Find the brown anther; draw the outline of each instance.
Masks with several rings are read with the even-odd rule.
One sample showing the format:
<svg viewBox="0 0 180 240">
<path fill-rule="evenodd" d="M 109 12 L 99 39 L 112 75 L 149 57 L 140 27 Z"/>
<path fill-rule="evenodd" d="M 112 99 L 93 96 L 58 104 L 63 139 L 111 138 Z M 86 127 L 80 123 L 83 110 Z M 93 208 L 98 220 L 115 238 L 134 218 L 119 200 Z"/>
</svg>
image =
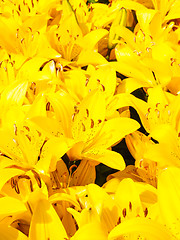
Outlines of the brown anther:
<svg viewBox="0 0 180 240">
<path fill-rule="evenodd" d="M 148 213 L 148 209 L 146 207 L 144 211 L 144 216 L 146 217 Z"/>
<path fill-rule="evenodd" d="M 132 210 L 132 204 L 133 203 L 129 202 L 129 209 Z"/>
<path fill-rule="evenodd" d="M 18 6 L 18 10 L 21 11 L 20 3 Z"/>
<path fill-rule="evenodd" d="M 86 111 L 87 117 L 89 117 L 89 110 L 87 108 Z"/>
<path fill-rule="evenodd" d="M 23 37 L 21 40 L 21 43 L 23 43 L 24 39 Z"/>
<path fill-rule="evenodd" d="M 37 130 L 36 130 L 38 134 L 39 138 L 41 136 L 41 132 L 40 132 Z"/>
<path fill-rule="evenodd" d="M 11 186 L 13 189 L 16 185 L 17 181 L 13 178 L 11 178 Z"/>
<path fill-rule="evenodd" d="M 166 108 L 170 106 L 167 104 L 163 107 Z"/>
<path fill-rule="evenodd" d="M 50 102 L 47 102 L 46 107 L 46 111 L 50 111 Z"/>
<path fill-rule="evenodd" d="M 20 176 L 19 174 L 18 179 L 22 179 L 22 178 L 30 180 L 29 179 L 31 178 L 27 175 L 23 174 L 21 175 Z"/>
<path fill-rule="evenodd" d="M 86 80 L 85 86 L 87 86 L 87 85 L 89 81 L 89 79 L 87 77 Z"/>
<path fill-rule="evenodd" d="M 27 28 L 32 32 L 32 28 L 30 27 Z"/>
<path fill-rule="evenodd" d="M 28 139 L 31 143 L 31 137 L 29 135 L 25 135 Z"/>
<path fill-rule="evenodd" d="M 22 126 L 28 131 L 30 131 L 29 127 L 27 126 Z"/>
<path fill-rule="evenodd" d="M 20 189 L 19 191 L 18 183 L 16 181 L 15 190 L 17 194 L 20 194 Z"/>
<path fill-rule="evenodd" d="M 180 39 L 178 42 L 178 45 L 180 45 Z"/>
<path fill-rule="evenodd" d="M 157 103 L 156 106 L 157 108 L 160 103 Z"/>
<path fill-rule="evenodd" d="M 82 131 L 85 131 L 86 129 L 84 123 L 82 123 Z"/>
<path fill-rule="evenodd" d="M 176 59 L 172 58 L 170 58 L 171 62 L 171 66 L 173 66 L 173 65 L 176 61 Z"/>
<path fill-rule="evenodd" d="M 20 14 L 19 11 L 16 11 L 16 12 L 20 18 Z"/>
<path fill-rule="evenodd" d="M 148 108 L 148 113 L 150 113 L 151 108 Z"/>
<path fill-rule="evenodd" d="M 34 8 L 34 4 L 33 0 L 31 0 L 32 8 Z"/>
<path fill-rule="evenodd" d="M 33 191 L 33 185 L 31 179 L 30 181 L 30 189 L 32 193 Z"/>
<path fill-rule="evenodd" d="M 98 121 L 98 125 L 99 124 L 103 121 L 99 119 Z"/>
<path fill-rule="evenodd" d="M 100 83 L 100 81 L 101 80 L 97 79 L 97 82 Z"/>
<path fill-rule="evenodd" d="M 39 175 L 36 171 L 32 169 L 33 170 L 31 170 L 34 176 L 39 187 L 40 189 L 42 186 L 41 179 Z"/>
<path fill-rule="evenodd" d="M 91 126 L 89 127 L 93 128 L 94 126 L 94 121 L 95 120 L 91 119 Z"/>
<path fill-rule="evenodd" d="M 101 85 L 104 92 L 105 91 L 105 87 L 102 83 Z"/>
<path fill-rule="evenodd" d="M 119 217 L 117 223 L 117 225 L 121 223 L 121 217 Z"/>
<path fill-rule="evenodd" d="M 124 208 L 122 212 L 124 219 L 126 216 L 126 208 Z"/>
</svg>

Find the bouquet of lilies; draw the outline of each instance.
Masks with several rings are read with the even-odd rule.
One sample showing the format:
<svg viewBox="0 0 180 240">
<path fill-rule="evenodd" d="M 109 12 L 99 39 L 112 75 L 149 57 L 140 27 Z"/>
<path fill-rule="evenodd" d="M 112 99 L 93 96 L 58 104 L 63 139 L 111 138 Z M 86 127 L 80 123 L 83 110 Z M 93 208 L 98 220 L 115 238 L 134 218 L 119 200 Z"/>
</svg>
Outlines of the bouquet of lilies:
<svg viewBox="0 0 180 240">
<path fill-rule="evenodd" d="M 0 0 L 0 240 L 142 240 L 180 240 L 180 72 L 180 0 L 112 0 L 107 4 L 96 1 L 76 0 Z M 122 152 L 115 152 L 113 148 L 123 140 L 134 159 L 134 164 L 127 165 Z M 97 184 L 98 172 L 104 168 L 109 171 L 103 184 Z"/>
</svg>

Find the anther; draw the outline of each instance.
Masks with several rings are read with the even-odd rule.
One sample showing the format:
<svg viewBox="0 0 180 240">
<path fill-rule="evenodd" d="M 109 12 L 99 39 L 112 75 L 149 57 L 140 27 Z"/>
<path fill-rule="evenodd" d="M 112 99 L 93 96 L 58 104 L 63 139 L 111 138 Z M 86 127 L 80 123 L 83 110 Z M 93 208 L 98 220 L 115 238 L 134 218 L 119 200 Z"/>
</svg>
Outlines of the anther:
<svg viewBox="0 0 180 240">
<path fill-rule="evenodd" d="M 129 202 L 129 209 L 132 210 L 132 204 L 133 203 Z"/>
<path fill-rule="evenodd" d="M 16 181 L 15 190 L 17 194 L 20 194 L 20 189 L 19 191 L 18 183 Z"/>
<path fill-rule="evenodd" d="M 27 126 L 22 126 L 28 131 L 30 131 L 29 127 Z"/>
<path fill-rule="evenodd" d="M 102 83 L 101 85 L 104 92 L 105 91 L 105 87 Z"/>
<path fill-rule="evenodd" d="M 40 189 L 42 186 L 41 180 L 39 175 L 35 170 L 31 170 L 34 176 L 39 187 Z"/>
<path fill-rule="evenodd" d="M 156 106 L 157 108 L 160 103 L 157 103 Z"/>
<path fill-rule="evenodd" d="M 94 126 L 94 121 L 95 120 L 91 119 L 91 128 L 95 127 Z"/>
<path fill-rule="evenodd" d="M 85 131 L 86 129 L 84 123 L 82 123 L 82 130 Z"/>
<path fill-rule="evenodd" d="M 146 207 L 144 211 L 144 216 L 146 217 L 148 213 L 148 209 Z"/>
<path fill-rule="evenodd" d="M 85 86 L 87 86 L 87 85 L 89 81 L 89 79 L 87 77 L 86 80 Z"/>
<path fill-rule="evenodd" d="M 33 191 L 33 185 L 31 179 L 30 181 L 30 189 L 32 193 Z"/>
<path fill-rule="evenodd" d="M 126 216 L 126 208 L 124 208 L 122 212 L 124 219 Z"/>
<path fill-rule="evenodd" d="M 87 108 L 86 111 L 87 117 L 89 117 L 89 110 Z"/>
</svg>

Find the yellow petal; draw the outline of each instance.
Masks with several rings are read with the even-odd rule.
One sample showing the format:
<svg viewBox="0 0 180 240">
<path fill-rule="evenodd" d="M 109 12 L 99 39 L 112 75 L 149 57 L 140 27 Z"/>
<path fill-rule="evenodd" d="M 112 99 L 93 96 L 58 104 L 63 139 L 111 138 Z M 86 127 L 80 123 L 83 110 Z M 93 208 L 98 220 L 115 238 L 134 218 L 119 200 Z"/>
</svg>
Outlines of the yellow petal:
<svg viewBox="0 0 180 240">
<path fill-rule="evenodd" d="M 117 118 L 111 119 L 105 122 L 94 144 L 97 146 L 95 147 L 103 147 L 107 149 L 108 148 L 122 140 L 125 136 L 137 130 L 140 126 L 138 122 L 132 119 L 124 117 L 120 118 Z"/>
<path fill-rule="evenodd" d="M 37 240 L 41 239 L 44 240 L 51 239 L 55 240 L 68 239 L 66 232 L 59 217 L 54 209 L 50 203 L 46 199 L 42 199 L 37 202 L 33 215 L 30 227 L 29 239 L 32 240 Z"/>
<path fill-rule="evenodd" d="M 87 48 L 89 50 L 94 50 L 95 47 L 98 42 L 99 41 L 108 34 L 108 31 L 104 29 L 98 29 L 94 30 L 85 35 L 85 36 L 82 40 L 82 45 L 79 46 L 81 46 L 85 49 Z"/>
<path fill-rule="evenodd" d="M 119 153 L 112 151 L 100 148 L 94 148 L 84 153 L 82 153 L 82 157 L 85 159 L 93 161 L 96 161 L 115 169 L 122 170 L 125 168 L 125 163 L 123 158 Z"/>
<path fill-rule="evenodd" d="M 16 168 L 7 168 L 3 169 L 0 169 L 0 177 L 1 175 L 0 182 L 0 190 L 1 190 L 5 183 L 13 177 L 14 177 L 18 175 L 24 174 L 24 171 Z"/>
<path fill-rule="evenodd" d="M 172 239 L 172 235 L 171 234 L 165 227 L 150 219 L 137 217 L 126 221 L 122 223 L 121 223 L 113 229 L 110 233 L 108 237 L 108 240 L 114 240 L 118 239 L 122 236 L 127 236 L 130 234 L 135 234 L 136 238 L 138 236 L 143 237 L 154 240 L 154 239 L 159 240 L 166 240 Z"/>
<path fill-rule="evenodd" d="M 107 240 L 107 237 L 105 229 L 103 229 L 100 223 L 101 222 L 93 222 L 88 224 L 87 224 L 81 227 L 75 234 L 71 239 L 72 240 L 90 240 L 94 239 L 103 240 Z"/>
<path fill-rule="evenodd" d="M 66 201 L 72 204 L 79 210 L 81 210 L 80 206 L 76 199 L 74 198 L 72 198 L 74 197 L 70 195 L 65 193 L 56 193 L 49 197 L 49 200 L 51 204 L 56 203 L 63 201 Z"/>
<path fill-rule="evenodd" d="M 0 233 L 1 239 L 6 240 L 28 240 L 28 237 L 21 232 L 14 228 L 6 225 L 7 224 L 0 224 Z"/>
<path fill-rule="evenodd" d="M 85 66 L 91 64 L 96 66 L 99 65 L 107 64 L 107 60 L 100 54 L 96 52 L 88 50 L 85 50 L 80 53 L 78 58 L 77 63 L 80 66 Z"/>
<path fill-rule="evenodd" d="M 1 205 L 0 212 L 0 219 L 3 219 L 4 217 L 17 215 L 21 213 L 26 212 L 27 210 L 23 202 L 22 202 L 17 199 L 10 197 L 4 197 L 0 198 L 0 207 Z"/>
<path fill-rule="evenodd" d="M 43 146 L 41 154 L 40 159 L 37 164 L 37 168 L 41 171 L 45 171 L 46 173 L 50 171 L 54 171 L 56 167 L 57 161 L 68 151 L 70 147 L 67 144 L 65 140 L 65 138 L 61 137 L 63 138 L 58 137 L 60 138 L 52 138 L 47 141 Z"/>
</svg>

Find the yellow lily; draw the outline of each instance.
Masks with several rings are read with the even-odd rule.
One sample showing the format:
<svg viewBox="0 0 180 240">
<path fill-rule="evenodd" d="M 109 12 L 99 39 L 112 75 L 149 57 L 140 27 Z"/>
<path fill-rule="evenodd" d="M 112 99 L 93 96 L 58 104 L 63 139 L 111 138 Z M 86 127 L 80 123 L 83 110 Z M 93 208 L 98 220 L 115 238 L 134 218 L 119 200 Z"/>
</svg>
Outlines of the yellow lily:
<svg viewBox="0 0 180 240">
<path fill-rule="evenodd" d="M 93 56 L 98 56 L 104 63 L 105 61 L 102 56 L 97 53 L 97 48 L 96 46 L 100 39 L 101 39 L 108 34 L 108 31 L 104 29 L 99 29 L 91 31 L 88 28 L 87 23 L 79 23 L 78 20 L 82 21 L 79 14 L 82 14 L 82 19 L 85 13 L 81 10 L 78 14 L 78 18 L 76 15 L 77 10 L 84 8 L 87 12 L 87 6 L 82 3 L 79 4 L 79 7 L 73 6 L 68 0 L 63 0 L 62 5 L 62 15 L 58 24 L 53 25 L 49 27 L 47 34 L 51 45 L 55 50 L 61 54 L 63 58 L 70 62 L 75 61 L 79 58 L 77 63 L 81 65 L 87 65 L 87 62 L 84 63 L 84 59 L 83 57 L 87 50 Z M 90 61 L 92 61 L 94 57 L 90 57 Z"/>
<path fill-rule="evenodd" d="M 52 95 L 49 95 L 49 100 L 53 107 L 56 114 L 57 118 L 63 125 L 65 136 L 73 140 L 71 143 L 71 149 L 67 153 L 71 161 L 78 160 L 84 160 L 84 165 L 88 161 L 92 161 L 94 167 L 99 162 L 114 168 L 121 169 L 121 170 L 125 167 L 124 162 L 121 155 L 115 152 L 108 150 L 112 145 L 121 140 L 127 134 L 136 130 L 140 126 L 137 122 L 128 118 L 122 117 L 123 118 L 118 117 L 105 121 L 105 116 L 106 110 L 104 93 L 100 90 L 93 90 L 87 95 L 75 109 L 73 109 L 73 102 L 68 101 L 72 100 L 65 95 L 61 96 L 59 94 L 59 100 L 64 98 L 64 102 L 58 100 L 58 98 Z M 40 126 L 40 121 L 48 122 L 45 118 L 34 118 L 33 120 Z M 67 109 L 66 102 L 69 106 Z M 60 110 L 63 109 L 63 112 Z"/>
<path fill-rule="evenodd" d="M 140 87 L 152 87 L 157 85 L 161 85 L 165 89 L 170 82 L 173 75 L 173 68 L 175 68 L 172 63 L 172 60 L 175 59 L 176 52 L 173 46 L 176 46 L 178 49 L 178 43 L 175 39 L 176 34 L 172 30 L 174 24 L 172 23 L 163 27 L 160 25 L 161 17 L 159 13 L 153 10 L 138 10 L 137 13 L 138 24 L 134 30 L 134 33 L 122 26 L 118 28 L 118 35 L 122 37 L 124 41 L 121 40 L 115 49 L 116 57 L 119 63 L 110 63 L 121 73 L 129 78 L 122 81 L 126 88 L 131 87 L 132 91 Z M 170 39 L 174 39 L 176 43 L 172 46 Z M 119 87 L 119 91 L 121 91 L 121 84 Z"/>
</svg>

